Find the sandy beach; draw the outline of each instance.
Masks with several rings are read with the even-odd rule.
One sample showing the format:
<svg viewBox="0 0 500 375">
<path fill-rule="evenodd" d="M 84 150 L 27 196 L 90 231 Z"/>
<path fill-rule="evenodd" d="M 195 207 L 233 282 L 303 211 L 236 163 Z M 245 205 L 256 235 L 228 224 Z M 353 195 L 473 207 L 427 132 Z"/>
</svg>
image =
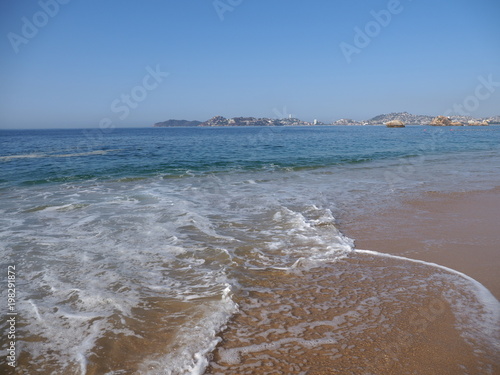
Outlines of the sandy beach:
<svg viewBox="0 0 500 375">
<path fill-rule="evenodd" d="M 373 250 L 436 263 L 464 273 L 474 278 L 488 288 L 496 298 L 500 299 L 500 234 L 499 226 L 500 217 L 500 187 L 492 190 L 448 193 L 429 192 L 416 199 L 407 201 L 397 207 L 376 215 L 345 219 L 340 225 L 345 234 L 354 239 L 356 248 Z"/>
</svg>

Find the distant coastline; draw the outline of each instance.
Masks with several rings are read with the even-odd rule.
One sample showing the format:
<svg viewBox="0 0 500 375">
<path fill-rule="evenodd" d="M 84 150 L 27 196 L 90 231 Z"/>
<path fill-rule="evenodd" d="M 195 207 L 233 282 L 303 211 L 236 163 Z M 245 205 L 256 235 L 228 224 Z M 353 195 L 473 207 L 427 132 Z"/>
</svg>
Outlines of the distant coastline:
<svg viewBox="0 0 500 375">
<path fill-rule="evenodd" d="M 340 119 L 328 124 L 315 120 L 311 122 L 301 120 L 297 118 L 291 117 L 280 119 L 245 117 L 240 117 L 226 118 L 222 116 L 216 116 L 206 121 L 200 121 L 178 120 L 171 119 L 166 121 L 154 123 L 153 127 L 222 127 L 245 126 L 307 126 L 330 125 L 347 125 L 351 126 L 368 125 L 383 125 L 391 121 L 400 121 L 405 124 L 410 125 L 460 126 L 470 125 L 473 126 L 495 124 L 500 124 L 500 115 L 490 117 L 476 118 L 469 116 L 448 116 L 449 121 L 435 121 L 439 118 L 446 118 L 442 116 L 416 115 L 405 112 L 395 112 L 397 113 L 383 114 L 379 115 L 367 120 L 361 121 L 357 121 L 350 119 Z"/>
</svg>

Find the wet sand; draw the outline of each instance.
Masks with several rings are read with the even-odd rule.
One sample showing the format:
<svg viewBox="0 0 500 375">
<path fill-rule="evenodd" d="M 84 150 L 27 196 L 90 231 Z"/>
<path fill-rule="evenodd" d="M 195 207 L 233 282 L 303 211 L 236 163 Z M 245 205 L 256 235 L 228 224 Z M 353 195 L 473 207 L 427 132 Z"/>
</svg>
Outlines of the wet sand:
<svg viewBox="0 0 500 375">
<path fill-rule="evenodd" d="M 236 298 L 241 310 L 230 322 L 221 336 L 222 342 L 216 349 L 206 374 L 249 374 L 398 374 L 419 374 L 424 375 L 447 374 L 494 375 L 500 371 L 500 367 L 495 358 L 496 354 L 490 343 L 484 341 L 482 335 L 464 339 L 463 333 L 483 331 L 476 323 L 487 319 L 480 312 L 482 308 L 461 278 L 426 265 L 366 254 L 354 254 L 341 260 L 310 269 L 291 272 L 273 270 L 255 271 L 242 281 L 243 292 Z M 455 315 L 458 306 L 467 306 L 462 317 Z"/>
<path fill-rule="evenodd" d="M 353 218 L 344 218 L 341 223 L 341 229 L 348 236 L 355 239 L 355 246 L 359 249 L 366 249 L 418 259 L 443 265 L 469 275 L 487 287 L 498 300 L 500 297 L 500 186 L 493 190 L 450 193 L 429 192 L 418 198 L 405 202 L 398 207 L 380 213 L 376 216 L 369 216 Z"/>
<path fill-rule="evenodd" d="M 355 252 L 343 259 L 316 267 L 288 271 L 274 270 L 254 271 L 241 280 L 241 289 L 234 297 L 241 308 L 221 335 L 221 342 L 213 354 L 206 374 L 420 374 L 447 374 L 492 375 L 500 373 L 498 311 L 488 314 L 472 283 L 462 276 L 432 266 L 360 252 Z M 500 211 L 500 188 L 491 191 L 444 194 L 431 192 L 374 216 L 343 218 L 339 222 L 341 230 L 348 236 L 356 239 L 356 247 L 439 264 L 456 270 L 472 277 L 489 289 L 498 300 L 500 294 L 499 255 L 500 231 L 498 226 Z"/>
</svg>

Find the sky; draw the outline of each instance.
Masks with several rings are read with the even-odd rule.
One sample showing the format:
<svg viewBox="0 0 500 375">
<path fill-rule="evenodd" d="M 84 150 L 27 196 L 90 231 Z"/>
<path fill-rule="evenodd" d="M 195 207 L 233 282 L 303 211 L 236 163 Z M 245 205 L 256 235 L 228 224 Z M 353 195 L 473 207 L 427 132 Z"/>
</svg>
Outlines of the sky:
<svg viewBox="0 0 500 375">
<path fill-rule="evenodd" d="M 2 0 L 0 6 L 0 128 L 148 127 L 157 122 L 171 119 L 206 120 L 216 115 L 227 117 L 246 116 L 280 118 L 292 115 L 306 121 L 318 120 L 329 123 L 340 118 L 365 119 L 384 113 L 407 111 L 418 115 L 465 114 L 475 117 L 500 116 L 500 0 L 209 0 L 42 0 L 38 1 Z"/>
</svg>

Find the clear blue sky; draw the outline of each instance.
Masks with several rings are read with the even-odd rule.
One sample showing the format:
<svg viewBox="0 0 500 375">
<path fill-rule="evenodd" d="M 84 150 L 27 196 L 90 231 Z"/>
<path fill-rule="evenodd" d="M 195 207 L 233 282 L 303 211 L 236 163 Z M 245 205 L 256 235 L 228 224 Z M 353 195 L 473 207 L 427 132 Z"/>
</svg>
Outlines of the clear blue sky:
<svg viewBox="0 0 500 375">
<path fill-rule="evenodd" d="M 397 6 L 397 0 L 218 0 L 219 14 L 212 0 L 105 0 L 72 0 L 54 9 L 54 0 L 31 1 L 5 0 L 0 3 L 0 53 L 2 68 L 0 72 L 0 128 L 97 127 L 101 120 L 111 121 L 115 127 L 150 126 L 155 122 L 170 119 L 205 120 L 215 115 L 270 117 L 292 114 L 304 120 L 318 119 L 327 122 L 341 118 L 366 119 L 382 113 L 405 111 L 413 113 L 436 115 L 468 100 L 468 113 L 476 117 L 500 114 L 500 83 L 476 92 L 480 76 L 500 82 L 500 0 L 401 0 Z M 355 43 L 356 27 L 372 34 L 371 40 Z M 371 11 L 392 11 L 390 20 L 376 21 Z M 357 49 L 348 62 L 341 48 L 342 43 Z M 148 68 L 169 73 L 168 77 L 148 77 Z M 121 95 L 136 95 L 127 102 Z"/>
</svg>

